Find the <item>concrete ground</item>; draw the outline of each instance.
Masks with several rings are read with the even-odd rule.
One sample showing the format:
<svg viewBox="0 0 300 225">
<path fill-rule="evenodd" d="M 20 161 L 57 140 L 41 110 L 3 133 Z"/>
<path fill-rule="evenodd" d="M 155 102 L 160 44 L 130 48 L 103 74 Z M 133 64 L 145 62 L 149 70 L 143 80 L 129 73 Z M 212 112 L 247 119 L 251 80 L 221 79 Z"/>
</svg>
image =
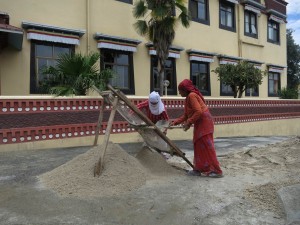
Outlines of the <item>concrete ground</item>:
<svg viewBox="0 0 300 225">
<path fill-rule="evenodd" d="M 167 183 L 160 183 L 150 182 L 138 190 L 127 194 L 117 196 L 89 199 L 65 198 L 60 197 L 50 190 L 41 187 L 37 181 L 37 176 L 53 169 L 67 162 L 76 156 L 89 150 L 90 146 L 82 147 L 53 149 L 0 152 L 0 225 L 31 224 L 70 224 L 74 225 L 89 224 L 130 224 L 134 225 L 145 224 L 170 224 L 174 225 L 191 224 L 216 225 L 253 224 L 300 224 L 300 184 L 282 188 L 278 193 L 286 216 L 280 217 L 267 211 L 258 212 L 244 198 L 238 198 L 240 182 L 244 178 L 231 178 L 213 179 L 189 177 L 174 179 Z M 261 147 L 269 144 L 273 144 L 288 139 L 288 137 L 240 137 L 238 138 L 219 138 L 215 139 L 216 150 L 219 157 L 234 151 L 243 151 L 253 147 Z M 192 141 L 175 141 L 176 145 L 188 154 L 192 154 Z M 140 147 L 141 143 L 128 143 L 119 145 L 130 154 L 134 155 L 135 145 Z M 224 200 L 222 195 L 223 189 L 228 186 L 237 191 Z"/>
</svg>

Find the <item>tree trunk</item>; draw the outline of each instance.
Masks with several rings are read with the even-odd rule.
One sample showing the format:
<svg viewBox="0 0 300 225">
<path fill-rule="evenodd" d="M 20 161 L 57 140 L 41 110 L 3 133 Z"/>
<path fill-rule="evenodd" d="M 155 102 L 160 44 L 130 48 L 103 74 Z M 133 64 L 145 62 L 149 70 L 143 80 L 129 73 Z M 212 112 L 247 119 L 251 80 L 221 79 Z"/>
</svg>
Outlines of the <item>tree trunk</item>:
<svg viewBox="0 0 300 225">
<path fill-rule="evenodd" d="M 159 92 L 160 96 L 163 96 L 164 87 L 163 83 L 164 85 L 164 65 L 163 65 L 161 60 L 158 60 L 158 65 L 159 81 Z"/>
<path fill-rule="evenodd" d="M 164 91 L 164 73 L 163 69 L 160 73 L 160 96 L 163 96 L 164 94 L 163 95 Z"/>
<path fill-rule="evenodd" d="M 243 93 L 245 89 L 244 89 L 243 85 L 241 88 L 239 85 L 238 91 L 239 95 L 238 93 L 238 98 L 242 98 Z"/>
<path fill-rule="evenodd" d="M 240 89 L 238 93 L 238 98 L 241 98 L 243 93 Z"/>
<path fill-rule="evenodd" d="M 238 91 L 236 86 L 234 85 L 229 86 L 231 87 L 233 92 L 234 92 L 234 98 L 237 98 L 237 95 Z"/>
</svg>

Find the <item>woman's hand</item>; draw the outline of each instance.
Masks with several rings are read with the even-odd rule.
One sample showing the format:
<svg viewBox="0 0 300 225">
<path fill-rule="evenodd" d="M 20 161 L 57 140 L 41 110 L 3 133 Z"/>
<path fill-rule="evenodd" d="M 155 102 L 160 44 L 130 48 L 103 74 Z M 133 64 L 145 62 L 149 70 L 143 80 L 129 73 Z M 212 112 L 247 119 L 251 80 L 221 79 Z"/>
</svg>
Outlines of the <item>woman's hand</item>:
<svg viewBox="0 0 300 225">
<path fill-rule="evenodd" d="M 183 126 L 183 130 L 186 131 L 189 129 L 190 129 L 191 124 L 187 123 L 184 123 Z"/>
<path fill-rule="evenodd" d="M 173 121 L 169 123 L 169 127 L 177 125 L 176 120 Z"/>
</svg>

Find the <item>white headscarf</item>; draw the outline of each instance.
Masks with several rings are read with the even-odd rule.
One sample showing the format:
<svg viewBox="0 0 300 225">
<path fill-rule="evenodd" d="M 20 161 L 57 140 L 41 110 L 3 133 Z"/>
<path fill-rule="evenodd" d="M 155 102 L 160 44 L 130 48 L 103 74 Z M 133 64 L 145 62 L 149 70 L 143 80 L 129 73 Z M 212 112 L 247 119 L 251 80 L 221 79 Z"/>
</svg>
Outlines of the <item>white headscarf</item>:
<svg viewBox="0 0 300 225">
<path fill-rule="evenodd" d="M 152 114 L 157 115 L 161 114 L 164 110 L 165 111 L 164 105 L 162 101 L 161 100 L 160 95 L 158 94 L 159 93 L 154 91 L 150 93 L 149 98 L 149 107 Z M 154 105 L 150 103 L 158 103 Z"/>
</svg>

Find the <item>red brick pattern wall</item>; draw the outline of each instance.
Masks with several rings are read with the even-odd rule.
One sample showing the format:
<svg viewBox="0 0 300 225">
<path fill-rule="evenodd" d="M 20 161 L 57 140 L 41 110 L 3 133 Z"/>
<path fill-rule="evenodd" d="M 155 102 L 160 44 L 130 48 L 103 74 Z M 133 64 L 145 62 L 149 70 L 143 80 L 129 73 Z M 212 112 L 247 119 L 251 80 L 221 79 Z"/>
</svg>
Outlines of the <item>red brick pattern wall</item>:
<svg viewBox="0 0 300 225">
<path fill-rule="evenodd" d="M 59 98 L 55 99 L 0 99 L 0 144 L 20 143 L 34 141 L 59 139 L 95 135 L 95 132 L 102 100 L 99 98 L 88 98 L 84 99 L 74 98 Z M 237 99 L 219 100 L 206 100 L 214 119 L 216 125 L 221 124 L 238 123 L 295 118 L 300 118 L 300 101 L 294 100 L 247 100 Z M 177 118 L 183 113 L 184 101 L 180 99 L 169 99 L 164 101 L 168 113 L 171 119 Z M 112 133 L 122 133 L 135 132 L 133 128 L 128 127 L 128 124 L 121 115 L 117 113 L 113 124 Z M 98 134 L 104 134 L 110 113 L 111 106 L 105 106 L 103 123 Z M 132 99 L 133 104 L 137 104 L 146 99 Z"/>
</svg>

